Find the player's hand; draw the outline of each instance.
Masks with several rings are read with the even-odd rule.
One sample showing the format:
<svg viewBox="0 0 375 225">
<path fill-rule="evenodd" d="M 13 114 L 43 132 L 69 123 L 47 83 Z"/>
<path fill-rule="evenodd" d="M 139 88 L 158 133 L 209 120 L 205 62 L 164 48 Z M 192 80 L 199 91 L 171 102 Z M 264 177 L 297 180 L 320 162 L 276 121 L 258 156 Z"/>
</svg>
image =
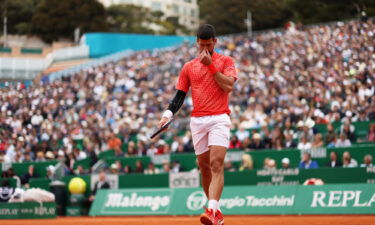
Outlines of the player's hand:
<svg viewBox="0 0 375 225">
<path fill-rule="evenodd" d="M 160 128 L 170 120 L 166 117 L 162 117 L 158 124 L 158 128 Z"/>
<path fill-rule="evenodd" d="M 205 65 L 210 65 L 212 62 L 211 56 L 208 51 L 209 50 L 205 49 L 200 53 L 200 62 Z"/>
</svg>

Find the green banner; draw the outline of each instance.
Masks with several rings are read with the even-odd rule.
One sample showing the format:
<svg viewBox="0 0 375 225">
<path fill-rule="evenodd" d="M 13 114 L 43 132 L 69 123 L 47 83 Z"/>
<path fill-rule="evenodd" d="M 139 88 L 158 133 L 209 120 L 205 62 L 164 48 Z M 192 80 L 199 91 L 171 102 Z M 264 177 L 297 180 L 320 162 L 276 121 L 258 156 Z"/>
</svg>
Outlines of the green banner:
<svg viewBox="0 0 375 225">
<path fill-rule="evenodd" d="M 23 203 L 4 203 L 0 204 L 0 219 L 31 219 L 36 218 L 34 219 L 49 218 L 55 218 L 56 216 L 56 205 L 54 202 L 42 203 L 42 204 L 34 202 L 25 202 Z"/>
<path fill-rule="evenodd" d="M 225 187 L 222 197 L 220 201 L 220 206 L 225 215 L 229 215 L 244 214 L 242 215 L 263 214 L 273 214 L 277 215 L 282 214 L 375 214 L 375 185 L 371 184 L 351 185 L 298 186 L 273 186 L 261 187 L 247 186 Z M 180 188 L 178 189 L 140 189 L 100 190 L 90 211 L 90 215 L 94 216 L 99 215 L 197 215 L 203 212 L 203 206 L 207 205 L 207 200 L 201 188 Z"/>
</svg>

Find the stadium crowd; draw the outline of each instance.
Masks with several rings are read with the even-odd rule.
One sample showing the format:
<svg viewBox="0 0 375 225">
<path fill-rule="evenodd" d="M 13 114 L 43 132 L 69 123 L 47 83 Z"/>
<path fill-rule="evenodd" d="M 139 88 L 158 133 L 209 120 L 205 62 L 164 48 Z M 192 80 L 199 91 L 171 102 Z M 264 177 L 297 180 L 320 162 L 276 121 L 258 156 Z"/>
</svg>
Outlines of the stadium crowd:
<svg viewBox="0 0 375 225">
<path fill-rule="evenodd" d="M 296 148 L 303 150 L 315 147 L 330 146 L 349 146 L 356 141 L 353 122 L 375 120 L 375 23 L 370 20 L 365 23 L 357 21 L 313 26 L 291 31 L 270 31 L 249 37 L 243 34 L 221 37 L 216 47 L 218 52 L 232 57 L 236 63 L 239 78 L 232 92 L 230 105 L 233 127 L 236 131 L 232 136 L 230 148 L 240 148 L 250 150 Z M 193 101 L 188 97 L 172 128 L 165 134 L 167 142 L 160 139 L 152 143 L 148 138 L 155 128 L 159 118 L 171 99 L 178 74 L 184 63 L 196 57 L 197 49 L 187 44 L 171 50 L 159 50 L 138 52 L 119 61 L 84 70 L 76 74 L 42 85 L 36 85 L 26 88 L 22 86 L 10 86 L 0 89 L 0 162 L 21 162 L 63 159 L 72 172 L 75 161 L 89 157 L 96 161 L 99 153 L 113 148 L 116 157 L 193 152 L 193 147 L 190 133 L 186 128 Z M 328 133 L 324 137 L 314 129 L 314 124 L 327 124 Z M 373 124 L 365 141 L 375 141 L 375 128 Z M 344 124 L 338 131 L 333 129 L 331 123 L 340 121 Z"/>
</svg>

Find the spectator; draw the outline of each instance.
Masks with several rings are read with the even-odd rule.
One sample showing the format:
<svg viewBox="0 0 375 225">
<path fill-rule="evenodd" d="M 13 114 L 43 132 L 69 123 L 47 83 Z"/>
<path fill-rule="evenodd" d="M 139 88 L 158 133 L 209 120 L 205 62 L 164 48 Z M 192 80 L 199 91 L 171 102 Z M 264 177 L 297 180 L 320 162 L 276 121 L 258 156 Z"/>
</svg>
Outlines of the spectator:
<svg viewBox="0 0 375 225">
<path fill-rule="evenodd" d="M 120 169 L 116 163 L 112 163 L 110 167 L 110 174 L 120 175 L 119 174 Z"/>
<path fill-rule="evenodd" d="M 312 148 L 312 147 L 311 143 L 307 141 L 307 139 L 303 134 L 300 139 L 300 143 L 297 146 L 298 149 L 301 150 L 308 150 Z"/>
<path fill-rule="evenodd" d="M 252 140 L 248 147 L 251 150 L 260 150 L 265 148 L 265 146 L 262 140 L 261 141 L 261 137 L 259 133 L 254 133 L 252 139 Z"/>
<path fill-rule="evenodd" d="M 89 202 L 91 202 L 91 203 L 95 200 L 95 196 L 98 190 L 101 189 L 109 189 L 111 188 L 109 183 L 106 178 L 106 175 L 104 170 L 103 170 L 99 172 L 99 179 L 94 185 L 94 187 L 92 193 L 89 198 Z"/>
<path fill-rule="evenodd" d="M 351 141 L 348 139 L 347 138 L 345 134 L 343 132 L 342 134 L 341 132 L 340 137 L 337 141 L 336 140 L 335 147 L 350 147 L 351 145 Z"/>
<path fill-rule="evenodd" d="M 312 169 L 319 168 L 318 163 L 315 161 L 311 159 L 311 157 L 310 153 L 304 152 L 302 156 L 302 160 L 299 165 L 299 168 L 302 169 Z"/>
<path fill-rule="evenodd" d="M 135 172 L 138 173 L 144 173 L 144 169 L 142 161 L 138 160 L 136 161 L 136 165 Z"/>
<path fill-rule="evenodd" d="M 367 141 L 370 142 L 375 142 L 375 123 L 371 124 L 370 124 L 368 133 L 367 137 Z"/>
<path fill-rule="evenodd" d="M 285 148 L 295 148 L 297 147 L 297 143 L 293 140 L 293 136 L 291 134 L 287 134 L 285 137 L 284 144 Z"/>
<path fill-rule="evenodd" d="M 339 161 L 338 157 L 337 152 L 333 151 L 330 154 L 330 160 L 327 164 L 327 167 L 334 168 L 341 167 L 342 165 L 343 164 Z"/>
<path fill-rule="evenodd" d="M 324 146 L 324 143 L 322 139 L 322 135 L 320 133 L 316 133 L 318 134 L 315 134 L 314 139 L 312 144 L 312 148 L 320 148 Z"/>
<path fill-rule="evenodd" d="M 40 151 L 38 151 L 36 155 L 35 163 L 36 162 L 45 162 L 46 161 L 45 157 L 44 152 Z"/>
<path fill-rule="evenodd" d="M 161 172 L 162 173 L 169 173 L 171 171 L 170 164 L 169 162 L 164 162 L 163 165 Z"/>
<path fill-rule="evenodd" d="M 26 188 L 29 188 L 29 183 L 30 179 L 35 178 L 37 178 L 37 176 L 34 170 L 34 166 L 33 165 L 29 165 L 28 170 L 28 172 L 22 176 L 21 180 L 21 184 Z"/>
<path fill-rule="evenodd" d="M 240 126 L 238 130 L 239 131 L 236 131 L 235 135 L 241 143 L 245 138 L 246 138 L 250 136 L 250 133 L 247 129 L 246 131 L 244 126 Z"/>
<path fill-rule="evenodd" d="M 355 128 L 351 123 L 350 125 L 350 121 L 348 118 L 341 127 L 340 130 L 340 134 L 345 134 L 346 136 L 350 141 L 351 142 L 355 142 Z"/>
<path fill-rule="evenodd" d="M 241 164 L 238 171 L 253 170 L 253 160 L 251 156 L 252 155 L 247 154 L 243 154 L 242 157 Z"/>
<path fill-rule="evenodd" d="M 144 174 L 152 175 L 153 174 L 159 174 L 160 172 L 161 171 L 157 168 L 155 166 L 151 161 L 148 165 L 148 167 L 144 170 Z"/>
<path fill-rule="evenodd" d="M 174 160 L 172 163 L 172 165 L 171 172 L 176 173 L 182 172 L 183 170 L 183 169 L 180 164 L 177 160 Z"/>
<path fill-rule="evenodd" d="M 327 124 L 327 132 L 325 138 L 325 142 L 329 147 L 333 147 L 335 145 L 336 139 L 336 133 L 334 131 L 333 125 L 331 124 Z"/>
<path fill-rule="evenodd" d="M 274 159 L 270 158 L 265 158 L 263 168 L 266 169 L 276 169 L 277 165 L 276 166 L 276 161 Z"/>
<path fill-rule="evenodd" d="M 123 170 L 125 174 L 129 174 L 132 173 L 132 169 L 129 165 L 125 165 L 123 169 Z"/>
<path fill-rule="evenodd" d="M 82 165 L 78 165 L 75 171 L 74 170 L 74 174 L 78 176 L 83 175 L 89 174 L 88 173 L 88 171 L 84 169 Z"/>
<path fill-rule="evenodd" d="M 19 188 L 21 187 L 21 180 L 19 176 L 14 172 L 13 168 L 9 168 L 7 172 L 8 174 L 7 178 L 8 176 L 8 178 L 12 178 L 16 180 L 16 187 Z"/>
<path fill-rule="evenodd" d="M 368 154 L 367 153 L 364 157 L 363 162 L 364 163 L 359 166 L 362 167 L 371 167 L 373 166 L 372 159 L 373 161 L 372 155 Z"/>
<path fill-rule="evenodd" d="M 289 169 L 290 167 L 290 162 L 289 158 L 285 158 L 287 157 L 283 158 L 281 162 L 282 166 L 282 169 Z"/>
<path fill-rule="evenodd" d="M 232 135 L 229 146 L 229 149 L 240 149 L 242 146 L 241 142 L 238 139 L 236 135 Z"/>
<path fill-rule="evenodd" d="M 358 167 L 358 164 L 356 160 L 352 158 L 350 153 L 347 151 L 343 153 L 343 168 L 351 168 Z"/>
<path fill-rule="evenodd" d="M 224 171 L 233 172 L 237 171 L 236 170 L 231 161 L 229 160 L 225 162 L 224 167 Z"/>
</svg>

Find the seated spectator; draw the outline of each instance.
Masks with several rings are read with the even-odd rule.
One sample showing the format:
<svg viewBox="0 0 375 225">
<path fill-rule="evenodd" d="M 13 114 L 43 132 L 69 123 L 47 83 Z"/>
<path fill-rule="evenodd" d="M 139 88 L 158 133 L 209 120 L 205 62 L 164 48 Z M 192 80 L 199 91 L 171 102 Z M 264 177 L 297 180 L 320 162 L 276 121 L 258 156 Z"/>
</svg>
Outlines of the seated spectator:
<svg viewBox="0 0 375 225">
<path fill-rule="evenodd" d="M 73 153 L 76 159 L 77 160 L 81 160 L 87 158 L 87 154 L 83 151 L 82 151 L 78 148 L 74 148 Z"/>
<path fill-rule="evenodd" d="M 110 189 L 110 185 L 108 181 L 106 179 L 106 175 L 104 170 L 101 170 L 99 174 L 99 181 L 97 181 L 94 185 L 94 187 L 92 193 L 89 198 L 89 202 L 93 202 L 95 198 L 96 192 L 100 189 Z"/>
<path fill-rule="evenodd" d="M 246 131 L 243 125 L 240 125 L 239 129 L 236 131 L 235 136 L 237 136 L 238 139 L 241 143 L 245 138 L 249 137 L 250 133 L 247 129 Z"/>
<path fill-rule="evenodd" d="M 132 169 L 129 165 L 125 165 L 123 169 L 123 171 L 125 174 L 129 174 L 132 173 Z"/>
<path fill-rule="evenodd" d="M 332 145 L 334 146 L 336 139 L 336 134 L 335 132 L 332 124 L 327 124 L 327 132 L 325 138 L 325 142 L 328 146 L 332 146 Z"/>
<path fill-rule="evenodd" d="M 157 154 L 158 153 L 158 149 L 156 148 L 154 143 L 151 143 L 149 147 L 146 152 L 147 156 L 152 156 Z"/>
<path fill-rule="evenodd" d="M 112 163 L 110 167 L 110 174 L 113 174 L 118 175 L 119 173 L 119 169 L 117 164 L 116 163 Z"/>
<path fill-rule="evenodd" d="M 13 168 L 9 168 L 7 172 L 8 176 L 6 177 L 12 178 L 16 180 L 16 187 L 19 188 L 21 187 L 21 178 L 14 172 Z"/>
<path fill-rule="evenodd" d="M 375 123 L 371 124 L 370 123 L 369 130 L 367 137 L 367 141 L 370 142 L 375 142 Z"/>
<path fill-rule="evenodd" d="M 327 167 L 334 168 L 341 167 L 342 165 L 343 164 L 339 161 L 337 153 L 338 152 L 334 152 L 334 151 L 330 153 L 330 161 L 327 163 Z"/>
<path fill-rule="evenodd" d="M 46 161 L 45 157 L 44 152 L 40 151 L 38 151 L 36 155 L 35 163 L 36 162 L 45 162 Z"/>
<path fill-rule="evenodd" d="M 283 169 L 289 169 L 290 167 L 290 162 L 289 158 L 285 158 L 287 157 L 283 158 L 281 162 L 282 168 Z"/>
<path fill-rule="evenodd" d="M 344 120 L 344 124 L 342 126 L 341 124 L 340 130 L 340 134 L 345 134 L 348 139 L 352 142 L 355 142 L 355 129 L 354 125 L 351 124 L 349 119 L 345 119 L 347 120 Z M 348 112 L 350 112 L 349 110 Z"/>
<path fill-rule="evenodd" d="M 274 159 L 270 158 L 266 158 L 264 161 L 264 163 L 263 168 L 266 169 L 276 169 L 277 165 L 276 166 L 276 161 Z"/>
<path fill-rule="evenodd" d="M 144 174 L 152 175 L 153 174 L 159 174 L 160 172 L 159 168 L 156 168 L 154 164 L 155 163 L 150 162 L 148 165 L 148 167 L 144 170 Z"/>
<path fill-rule="evenodd" d="M 306 152 L 304 153 L 303 153 L 302 157 L 302 161 L 300 162 L 299 167 L 301 169 L 312 169 L 319 168 L 319 166 L 317 162 L 312 160 L 311 158 L 311 154 Z"/>
<path fill-rule="evenodd" d="M 236 170 L 233 165 L 231 161 L 229 160 L 225 162 L 224 165 L 224 171 L 233 172 L 237 171 Z"/>
<path fill-rule="evenodd" d="M 88 174 L 88 171 L 84 169 L 82 165 L 78 165 L 75 171 L 74 170 L 74 174 L 78 176 L 79 175 L 84 175 Z"/>
<path fill-rule="evenodd" d="M 47 151 L 45 155 L 46 160 L 54 160 L 55 159 L 55 155 L 50 151 Z"/>
<path fill-rule="evenodd" d="M 169 162 L 165 162 L 164 161 L 163 166 L 161 170 L 161 173 L 169 173 L 171 169 L 170 167 L 170 163 Z"/>
<path fill-rule="evenodd" d="M 297 143 L 293 140 L 293 136 L 289 134 L 288 133 L 285 137 L 284 144 L 285 148 L 295 148 L 297 147 Z"/>
<path fill-rule="evenodd" d="M 236 135 L 232 135 L 229 146 L 229 149 L 238 149 L 242 147 L 241 143 L 238 139 Z"/>
<path fill-rule="evenodd" d="M 136 162 L 136 167 L 135 172 L 138 173 L 144 173 L 144 169 L 142 161 L 138 160 Z"/>
<path fill-rule="evenodd" d="M 323 147 L 324 143 L 322 139 L 322 135 L 320 133 L 316 133 L 318 134 L 315 134 L 314 139 L 312 143 L 312 148 L 319 148 Z"/>
<path fill-rule="evenodd" d="M 116 158 L 120 158 L 124 157 L 125 154 L 124 153 L 121 148 L 115 148 L 114 151 L 114 155 Z"/>
<path fill-rule="evenodd" d="M 177 160 L 174 160 L 172 163 L 172 165 L 171 172 L 176 173 L 182 172 L 183 170 L 183 169 L 180 164 Z"/>
<path fill-rule="evenodd" d="M 367 153 L 364 157 L 363 163 L 359 166 L 362 167 L 372 167 L 373 165 L 372 161 L 373 159 L 372 155 L 368 154 Z"/>
<path fill-rule="evenodd" d="M 24 187 L 29 188 L 29 180 L 32 178 L 36 178 L 37 176 L 34 170 L 34 166 L 32 165 L 31 164 L 28 168 L 28 172 L 22 176 L 21 181 L 21 183 Z"/>
<path fill-rule="evenodd" d="M 239 169 L 239 171 L 250 170 L 254 169 L 253 168 L 253 160 L 251 156 L 252 155 L 247 154 L 243 154 L 242 157 L 241 163 Z"/>
<path fill-rule="evenodd" d="M 341 132 L 340 137 L 337 141 L 336 139 L 335 147 L 349 147 L 351 146 L 351 142 L 346 136 L 343 132 L 342 134 Z"/>
<path fill-rule="evenodd" d="M 356 160 L 352 158 L 350 153 L 347 151 L 343 153 L 343 168 L 351 168 L 358 167 L 358 164 Z"/>
<path fill-rule="evenodd" d="M 260 150 L 265 148 L 264 142 L 261 139 L 261 137 L 259 133 L 254 133 L 251 141 L 248 147 L 249 149 L 254 150 Z"/>
<path fill-rule="evenodd" d="M 301 150 L 307 150 L 312 148 L 312 146 L 310 142 L 309 143 L 307 139 L 303 134 L 300 139 L 300 141 L 298 145 L 297 146 L 298 149 Z"/>
<path fill-rule="evenodd" d="M 117 150 L 121 150 L 121 147 L 122 143 L 121 139 L 116 136 L 115 133 L 111 133 L 108 138 L 107 145 L 109 149 L 112 149 L 116 151 Z"/>
</svg>

